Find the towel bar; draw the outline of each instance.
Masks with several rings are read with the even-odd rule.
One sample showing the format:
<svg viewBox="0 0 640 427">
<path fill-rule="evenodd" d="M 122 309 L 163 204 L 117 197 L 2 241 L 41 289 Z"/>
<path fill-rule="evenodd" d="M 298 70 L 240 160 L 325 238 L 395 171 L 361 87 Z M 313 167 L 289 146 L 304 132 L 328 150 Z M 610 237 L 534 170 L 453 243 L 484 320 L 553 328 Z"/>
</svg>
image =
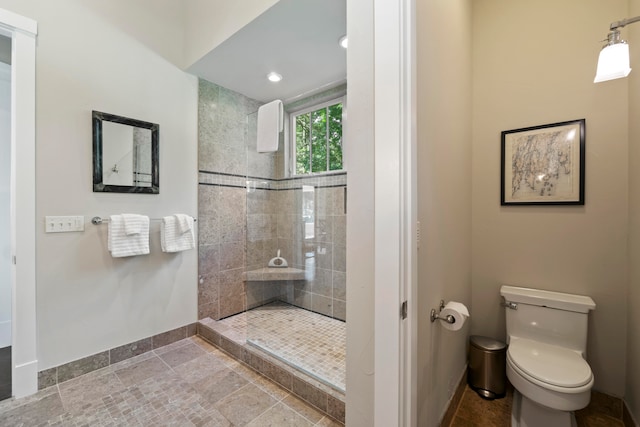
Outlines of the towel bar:
<svg viewBox="0 0 640 427">
<path fill-rule="evenodd" d="M 109 219 L 107 218 L 103 218 L 99 216 L 96 216 L 91 219 L 91 223 L 95 225 L 100 225 L 100 224 L 109 222 Z M 158 221 L 162 220 L 162 218 L 150 218 L 151 221 Z M 195 218 L 193 218 L 194 222 L 195 222 L 198 220 Z"/>
</svg>

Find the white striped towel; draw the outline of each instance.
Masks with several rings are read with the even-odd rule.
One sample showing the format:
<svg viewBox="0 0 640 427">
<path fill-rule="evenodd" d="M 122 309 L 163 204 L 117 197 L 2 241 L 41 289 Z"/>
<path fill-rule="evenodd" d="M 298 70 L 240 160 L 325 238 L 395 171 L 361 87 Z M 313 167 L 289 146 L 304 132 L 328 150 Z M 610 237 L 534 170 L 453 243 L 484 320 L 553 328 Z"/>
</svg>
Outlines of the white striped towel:
<svg viewBox="0 0 640 427">
<path fill-rule="evenodd" d="M 139 255 L 145 255 L 150 253 L 149 246 L 149 217 L 145 216 L 141 216 L 140 223 L 140 233 L 127 236 L 125 229 L 125 223 L 123 215 L 111 215 L 108 227 L 108 249 L 111 253 L 112 257 L 125 257 Z"/>
<path fill-rule="evenodd" d="M 175 217 L 177 222 L 177 226 L 179 234 L 182 234 L 192 229 L 193 227 L 194 221 L 193 217 L 190 216 L 185 214 L 174 214 Z"/>
<path fill-rule="evenodd" d="M 179 232 L 179 228 L 178 221 L 175 215 L 167 216 L 162 219 L 161 234 L 161 245 L 163 252 L 176 252 L 183 251 L 195 248 L 194 228 L 192 225 L 191 229 L 186 232 L 182 233 Z"/>
<path fill-rule="evenodd" d="M 145 222 L 145 217 L 148 221 L 148 217 L 142 215 L 134 214 L 124 214 L 123 212 L 122 216 L 124 221 L 125 233 L 128 236 L 139 234 L 141 232 Z"/>
</svg>

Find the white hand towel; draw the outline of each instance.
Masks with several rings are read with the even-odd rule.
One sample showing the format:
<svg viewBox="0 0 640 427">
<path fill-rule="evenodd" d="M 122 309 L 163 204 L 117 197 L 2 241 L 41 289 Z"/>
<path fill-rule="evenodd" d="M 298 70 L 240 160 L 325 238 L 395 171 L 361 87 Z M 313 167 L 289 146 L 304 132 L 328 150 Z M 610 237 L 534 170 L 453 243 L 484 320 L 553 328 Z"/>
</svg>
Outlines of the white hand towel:
<svg viewBox="0 0 640 427">
<path fill-rule="evenodd" d="M 195 240 L 193 227 L 184 233 L 178 233 L 178 222 L 175 215 L 167 216 L 162 219 L 161 234 L 161 243 L 162 251 L 170 253 L 187 250 L 195 248 Z"/>
<path fill-rule="evenodd" d="M 278 151 L 279 135 L 283 128 L 283 123 L 284 115 L 283 104 L 281 100 L 276 100 L 263 105 L 258 109 L 257 126 L 257 152 L 273 152 Z"/>
<path fill-rule="evenodd" d="M 135 235 L 140 233 L 142 229 L 146 218 L 148 223 L 148 218 L 142 215 L 134 214 L 124 214 L 123 212 L 122 217 L 124 221 L 125 234 L 128 236 Z"/>
<path fill-rule="evenodd" d="M 108 227 L 108 249 L 113 257 L 123 257 L 149 254 L 149 218 L 143 215 L 140 221 L 141 225 L 139 234 L 127 235 L 125 229 L 125 223 L 123 215 L 111 215 Z"/>
<path fill-rule="evenodd" d="M 188 215 L 184 214 L 174 214 L 177 223 L 178 229 L 179 234 L 183 234 L 188 231 L 192 229 L 194 221 L 192 217 Z"/>
</svg>

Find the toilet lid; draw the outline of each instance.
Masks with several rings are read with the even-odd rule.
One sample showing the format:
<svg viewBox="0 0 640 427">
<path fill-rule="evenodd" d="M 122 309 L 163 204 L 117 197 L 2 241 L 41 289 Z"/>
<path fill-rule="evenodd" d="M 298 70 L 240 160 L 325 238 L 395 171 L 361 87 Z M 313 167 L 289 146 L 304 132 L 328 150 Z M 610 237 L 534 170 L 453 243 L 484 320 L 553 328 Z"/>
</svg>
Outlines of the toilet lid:
<svg viewBox="0 0 640 427">
<path fill-rule="evenodd" d="M 592 373 L 589 365 L 578 352 L 568 349 L 527 339 L 512 340 L 508 348 L 508 353 L 512 362 L 525 373 L 542 382 L 561 387 L 580 387 L 590 382 L 592 378 Z"/>
</svg>

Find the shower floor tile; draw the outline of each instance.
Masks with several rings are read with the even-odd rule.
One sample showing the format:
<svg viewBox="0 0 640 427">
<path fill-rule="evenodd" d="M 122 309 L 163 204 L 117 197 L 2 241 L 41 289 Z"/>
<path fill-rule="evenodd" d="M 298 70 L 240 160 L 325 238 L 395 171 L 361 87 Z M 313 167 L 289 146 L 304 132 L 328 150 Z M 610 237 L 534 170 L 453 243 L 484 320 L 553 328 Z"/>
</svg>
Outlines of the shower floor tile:
<svg viewBox="0 0 640 427">
<path fill-rule="evenodd" d="M 265 351 L 286 363 L 302 370 L 330 386 L 344 392 L 346 377 L 345 373 L 346 331 L 346 326 L 344 322 L 281 302 L 274 302 L 216 322 L 217 329 L 237 341 L 244 341 Z"/>
</svg>

